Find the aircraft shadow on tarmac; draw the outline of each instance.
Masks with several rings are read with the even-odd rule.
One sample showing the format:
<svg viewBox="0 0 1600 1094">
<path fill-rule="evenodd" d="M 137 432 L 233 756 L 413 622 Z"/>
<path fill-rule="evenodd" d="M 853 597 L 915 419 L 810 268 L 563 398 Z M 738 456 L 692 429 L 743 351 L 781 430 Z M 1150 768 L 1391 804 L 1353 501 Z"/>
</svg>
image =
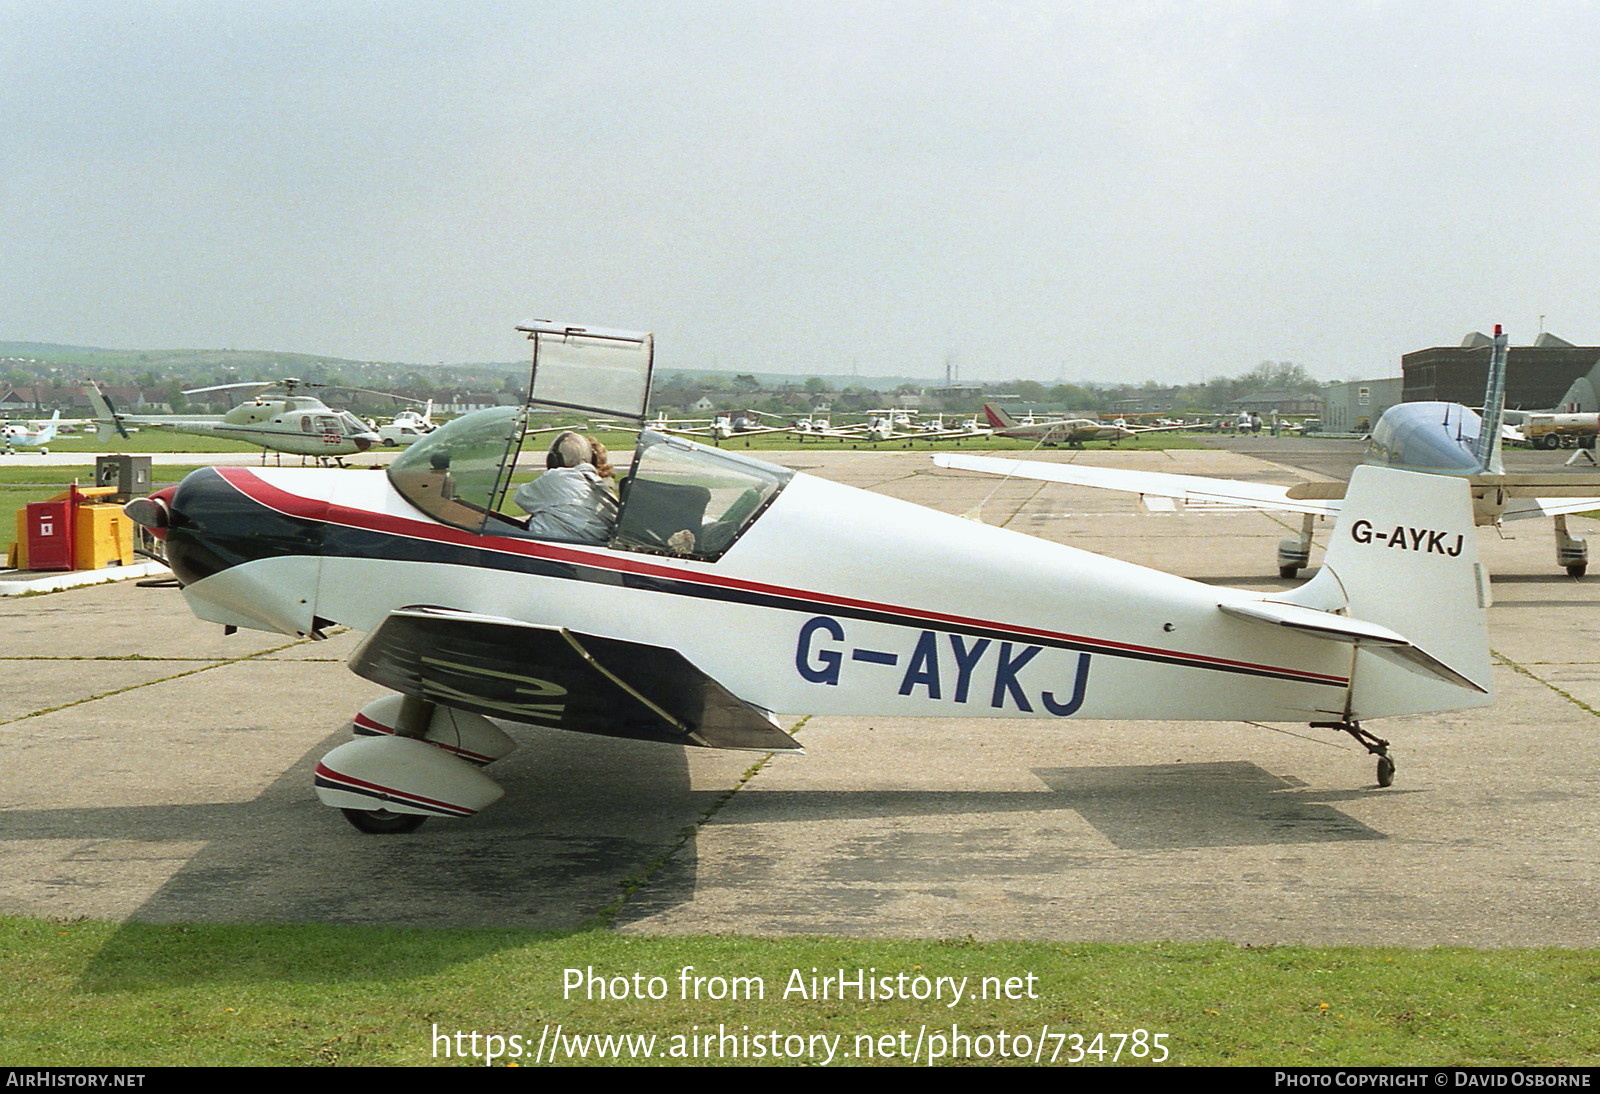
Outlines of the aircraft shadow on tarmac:
<svg viewBox="0 0 1600 1094">
<path fill-rule="evenodd" d="M 1386 839 L 1385 835 L 1338 811 L 1331 803 L 1354 799 L 1368 792 L 1359 790 L 1306 793 L 1295 783 L 1247 761 L 1158 765 L 1032 769 L 1049 791 L 759 791 L 740 795 L 730 808 L 717 816 L 717 823 L 776 824 L 883 817 L 888 818 L 958 814 L 1044 813 L 1055 810 L 1073 811 L 1121 850 L 1163 850 Z"/>
<path fill-rule="evenodd" d="M 700 882 L 699 834 L 726 825 L 756 836 L 767 854 L 781 854 L 795 823 L 882 818 L 886 827 L 854 834 L 831 851 L 832 870 L 815 883 L 902 875 L 931 882 L 1018 869 L 1056 873 L 1064 862 L 1091 861 L 1104 846 L 1088 847 L 1063 824 L 1058 846 L 1028 847 L 1019 862 L 1016 830 L 1001 817 L 1073 811 L 1119 850 L 1148 850 L 1316 843 L 1387 838 L 1334 808 L 1365 791 L 1310 792 L 1247 761 L 1133 766 L 1033 769 L 1047 789 L 1036 791 L 746 790 L 717 810 L 734 778 L 709 790 L 692 790 L 687 750 L 551 732 L 539 732 L 503 764 L 508 797 L 475 819 L 454 824 L 435 821 L 409 837 L 362 836 L 313 798 L 310 771 L 328 743 L 315 747 L 255 799 L 243 802 L 7 812 L 7 838 L 83 840 L 66 885 L 116 885 L 141 868 L 161 876 L 167 862 L 184 860 L 130 917 L 145 923 L 327 923 L 571 930 L 612 912 L 617 923 L 635 922 L 691 901 Z M 760 881 L 723 861 L 705 882 L 736 886 Z M 894 822 L 916 817 L 938 818 L 958 839 Z M 100 962 L 124 960 L 114 939 Z M 966 814 L 993 814 L 996 823 L 967 823 Z M 626 884 L 646 882 L 617 910 Z M 202 974 L 229 979 L 249 972 L 219 969 Z M 338 973 L 306 970 L 313 980 Z"/>
</svg>

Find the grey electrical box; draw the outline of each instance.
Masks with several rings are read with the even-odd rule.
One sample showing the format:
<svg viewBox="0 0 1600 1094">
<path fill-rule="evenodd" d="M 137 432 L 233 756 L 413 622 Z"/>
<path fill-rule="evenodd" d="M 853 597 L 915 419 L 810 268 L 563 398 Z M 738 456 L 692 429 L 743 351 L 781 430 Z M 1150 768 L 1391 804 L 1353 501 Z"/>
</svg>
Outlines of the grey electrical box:
<svg viewBox="0 0 1600 1094">
<path fill-rule="evenodd" d="M 150 456 L 118 455 L 97 456 L 95 468 L 95 485 L 104 487 L 108 486 L 115 487 L 117 491 L 109 500 L 124 504 L 136 498 L 149 495 L 152 483 Z"/>
</svg>

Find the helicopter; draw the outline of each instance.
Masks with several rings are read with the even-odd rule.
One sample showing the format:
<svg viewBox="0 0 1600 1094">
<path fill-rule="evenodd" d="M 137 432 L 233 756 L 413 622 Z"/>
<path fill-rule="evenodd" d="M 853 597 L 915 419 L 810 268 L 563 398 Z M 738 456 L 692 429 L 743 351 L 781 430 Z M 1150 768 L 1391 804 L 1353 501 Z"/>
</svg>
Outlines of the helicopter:
<svg viewBox="0 0 1600 1094">
<path fill-rule="evenodd" d="M 299 393 L 305 389 L 324 386 L 289 377 L 280 381 L 235 383 L 185 390 L 184 395 L 197 395 L 220 391 L 243 391 L 247 399 L 223 415 L 131 415 L 117 412 L 95 382 L 88 382 L 99 440 L 105 444 L 114 432 L 126 438 L 128 425 L 197 435 L 227 437 L 263 447 L 263 463 L 268 450 L 342 464 L 342 457 L 367 451 L 380 441 L 377 432 L 349 411 L 331 409 L 317 396 Z M 265 397 L 272 389 L 282 389 L 282 396 Z"/>
</svg>

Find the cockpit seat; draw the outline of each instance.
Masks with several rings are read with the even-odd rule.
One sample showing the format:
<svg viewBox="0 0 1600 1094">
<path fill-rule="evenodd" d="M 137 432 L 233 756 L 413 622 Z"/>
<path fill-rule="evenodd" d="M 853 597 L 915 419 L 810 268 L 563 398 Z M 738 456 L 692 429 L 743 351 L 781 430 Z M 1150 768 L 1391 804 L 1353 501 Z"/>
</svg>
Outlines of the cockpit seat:
<svg viewBox="0 0 1600 1094">
<path fill-rule="evenodd" d="M 644 479 L 634 476 L 625 481 L 616 541 L 619 546 L 667 550 L 672 536 L 682 531 L 688 531 L 698 540 L 712 493 L 706 487 Z"/>
</svg>

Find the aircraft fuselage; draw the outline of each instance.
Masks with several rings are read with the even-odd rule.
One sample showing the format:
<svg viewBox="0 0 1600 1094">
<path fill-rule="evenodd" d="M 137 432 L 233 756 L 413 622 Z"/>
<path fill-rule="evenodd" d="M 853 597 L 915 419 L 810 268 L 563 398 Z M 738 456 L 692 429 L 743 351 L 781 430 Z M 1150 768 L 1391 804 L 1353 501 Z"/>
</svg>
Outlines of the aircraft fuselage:
<svg viewBox="0 0 1600 1094">
<path fill-rule="evenodd" d="M 1259 602 L 1258 595 L 1222 589 L 799 474 L 717 561 L 528 538 L 506 522 L 504 534 L 479 534 L 440 523 L 412 507 L 380 473 L 218 467 L 192 473 L 172 496 L 167 551 L 195 614 L 219 623 L 310 635 L 336 623 L 370 631 L 397 609 L 422 605 L 528 621 L 677 651 L 733 692 L 764 710 L 919 717 L 1164 718 L 1311 720 L 1345 715 L 1353 661 L 1350 647 L 1263 628 L 1218 611 L 1219 604 Z M 1417 687 L 1415 710 L 1440 709 L 1438 693 Z"/>
</svg>

